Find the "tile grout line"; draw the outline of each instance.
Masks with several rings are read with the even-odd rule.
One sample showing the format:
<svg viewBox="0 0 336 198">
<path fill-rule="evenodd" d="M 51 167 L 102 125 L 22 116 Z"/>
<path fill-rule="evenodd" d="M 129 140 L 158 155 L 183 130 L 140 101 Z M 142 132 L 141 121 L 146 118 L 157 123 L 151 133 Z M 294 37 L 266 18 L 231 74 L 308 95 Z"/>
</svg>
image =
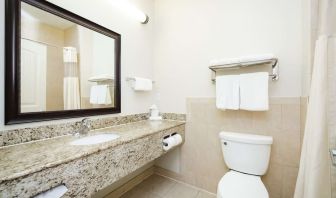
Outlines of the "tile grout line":
<svg viewBox="0 0 336 198">
<path fill-rule="evenodd" d="M 199 191 L 200 191 L 216 196 L 216 194 L 210 192 L 205 190 L 192 185 L 178 180 L 172 178 L 164 175 L 162 175 L 158 173 L 153 173 L 163 177 L 174 181 L 178 183 L 186 185 L 190 187 Z M 199 193 L 198 191 L 197 196 Z"/>
</svg>

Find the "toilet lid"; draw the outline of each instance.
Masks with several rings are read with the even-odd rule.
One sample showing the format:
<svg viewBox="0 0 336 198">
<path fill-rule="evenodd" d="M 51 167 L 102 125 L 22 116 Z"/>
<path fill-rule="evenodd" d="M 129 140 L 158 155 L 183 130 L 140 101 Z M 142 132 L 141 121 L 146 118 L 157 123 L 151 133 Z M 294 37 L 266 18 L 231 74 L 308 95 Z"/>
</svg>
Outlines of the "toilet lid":
<svg viewBox="0 0 336 198">
<path fill-rule="evenodd" d="M 237 172 L 235 171 L 230 171 L 224 175 L 220 181 L 218 185 L 218 193 L 219 197 L 226 198 L 269 198 L 268 192 L 267 191 L 259 176 L 255 176 Z"/>
</svg>

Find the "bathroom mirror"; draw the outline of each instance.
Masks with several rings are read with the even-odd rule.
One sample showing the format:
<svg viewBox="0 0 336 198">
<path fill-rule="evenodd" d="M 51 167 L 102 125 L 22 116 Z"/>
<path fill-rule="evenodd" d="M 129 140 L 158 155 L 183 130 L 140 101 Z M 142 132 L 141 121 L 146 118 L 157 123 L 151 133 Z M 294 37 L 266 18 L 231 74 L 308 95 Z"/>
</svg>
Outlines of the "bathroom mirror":
<svg viewBox="0 0 336 198">
<path fill-rule="evenodd" d="M 110 30 L 46 1 L 38 0 L 6 0 L 6 43 L 5 102 L 5 123 L 9 124 L 83 116 L 116 113 L 120 113 L 120 34 Z"/>
</svg>

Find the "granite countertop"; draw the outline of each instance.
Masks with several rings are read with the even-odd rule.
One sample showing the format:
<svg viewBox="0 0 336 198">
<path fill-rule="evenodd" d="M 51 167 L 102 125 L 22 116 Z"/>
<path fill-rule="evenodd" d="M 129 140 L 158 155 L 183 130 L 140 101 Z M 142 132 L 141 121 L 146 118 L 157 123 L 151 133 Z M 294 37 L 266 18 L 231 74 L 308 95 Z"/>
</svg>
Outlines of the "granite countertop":
<svg viewBox="0 0 336 198">
<path fill-rule="evenodd" d="M 179 126 L 184 124 L 186 122 L 180 121 L 167 120 L 157 121 L 151 121 L 145 120 L 111 127 L 97 130 L 91 131 L 89 135 L 103 133 L 112 133 L 120 135 L 118 139 L 99 144 L 91 145 L 70 145 L 70 142 L 79 138 L 72 135 L 63 136 L 49 139 L 36 141 L 15 145 L 0 147 L 0 183 L 8 180 L 12 180 L 35 172 L 80 158 L 121 144 L 127 143 L 133 140 L 137 139 L 156 133 L 160 131 Z"/>
</svg>

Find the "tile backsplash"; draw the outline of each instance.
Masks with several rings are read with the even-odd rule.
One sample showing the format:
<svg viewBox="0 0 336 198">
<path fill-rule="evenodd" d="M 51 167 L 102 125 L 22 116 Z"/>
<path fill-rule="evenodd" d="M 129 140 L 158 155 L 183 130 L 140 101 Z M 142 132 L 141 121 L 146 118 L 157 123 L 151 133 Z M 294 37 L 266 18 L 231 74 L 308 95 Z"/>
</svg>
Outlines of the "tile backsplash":
<svg viewBox="0 0 336 198">
<path fill-rule="evenodd" d="M 0 146 L 5 146 L 27 142 L 31 141 L 45 139 L 65 135 L 71 134 L 79 130 L 80 126 L 80 121 L 75 122 L 68 122 L 50 125 L 41 126 L 28 128 L 7 130 L 5 131 L 0 131 Z M 148 113 L 138 114 L 123 116 L 112 117 L 96 118 L 92 118 L 91 127 L 93 129 L 95 129 L 122 124 L 144 120 L 148 118 Z"/>
<path fill-rule="evenodd" d="M 240 133 L 248 133 L 273 136 L 274 141 L 272 147 L 270 164 L 268 172 L 262 178 L 267 188 L 271 198 L 288 198 L 293 196 L 299 164 L 303 132 L 301 129 L 304 124 L 302 120 L 305 116 L 306 103 L 302 103 L 300 98 L 272 98 L 270 101 L 270 110 L 263 112 L 237 111 L 223 111 L 216 109 L 215 98 L 189 98 L 187 101 L 187 118 L 185 138 L 185 143 L 181 148 L 180 162 L 181 161 L 180 173 L 175 174 L 176 178 L 190 184 L 206 190 L 210 192 L 216 193 L 217 186 L 220 179 L 228 170 L 224 162 L 218 133 L 222 131 L 228 131 Z"/>
<path fill-rule="evenodd" d="M 75 122 L 67 122 L 49 125 L 33 127 L 19 129 L 15 129 L 0 131 L 0 146 L 6 146 L 38 140 L 56 137 L 59 136 L 71 134 L 79 130 L 80 126 L 80 120 Z M 143 113 L 141 114 L 136 114 L 123 116 L 119 116 L 99 118 L 92 118 L 91 127 L 92 129 L 96 129 L 108 127 L 123 124 L 145 120 L 147 120 L 149 116 L 148 113 Z M 166 113 L 162 113 L 163 119 L 185 121 L 185 114 Z"/>
</svg>

